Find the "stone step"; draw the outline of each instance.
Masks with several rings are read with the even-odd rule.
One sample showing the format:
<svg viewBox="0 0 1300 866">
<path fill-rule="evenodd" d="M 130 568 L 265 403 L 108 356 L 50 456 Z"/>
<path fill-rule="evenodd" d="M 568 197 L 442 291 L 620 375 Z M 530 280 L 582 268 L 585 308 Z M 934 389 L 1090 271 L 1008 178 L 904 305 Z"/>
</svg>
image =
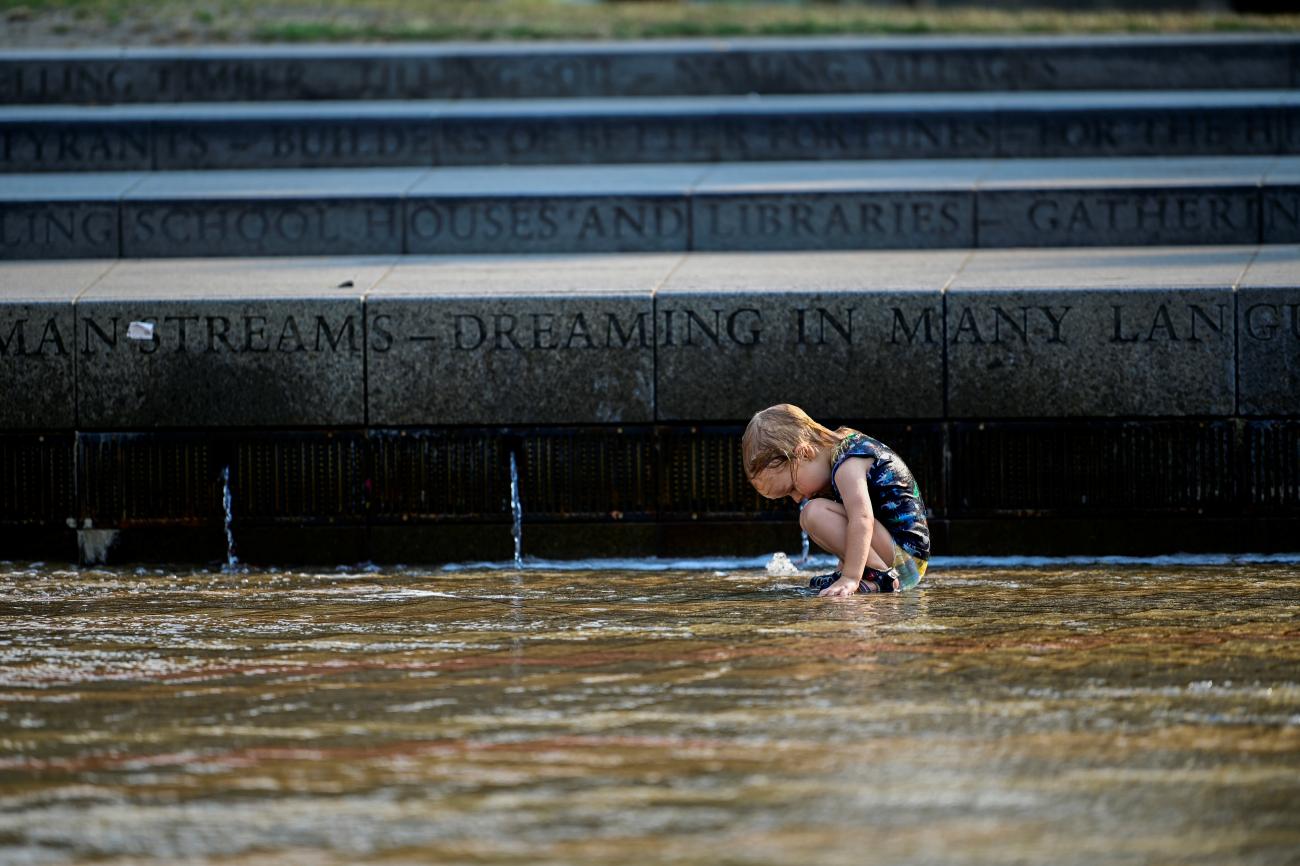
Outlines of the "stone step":
<svg viewBox="0 0 1300 866">
<path fill-rule="evenodd" d="M 1300 90 L 1119 92 L 744 96 L 546 100 L 236 103 L 91 107 L 0 107 L 0 172 L 418 166 L 446 166 L 922 158 L 1081 157 L 1160 155 L 1260 155 L 1300 153 Z"/>
<path fill-rule="evenodd" d="M 1107 89 L 1288 88 L 1300 83 L 1300 41 L 1289 35 L 918 37 L 692 40 L 627 42 L 223 47 L 197 47 L 11 51 L 0 54 L 0 104 L 95 103 L 359 99 L 461 99 L 742 94 Z"/>
<path fill-rule="evenodd" d="M 795 400 L 817 418 L 900 420 L 1300 417 L 1300 245 L 863 252 L 235 259 L 0 263 L 0 430 L 117 430 L 262 428 L 741 423 L 763 405 Z"/>
<path fill-rule="evenodd" d="M 0 259 L 235 256 L 528 253 L 960 248 L 977 247 L 1293 243 L 1300 240 L 1300 157 L 1182 158 L 853 161 L 408 169 L 323 169 L 132 173 L 12 174 L 0 188 Z"/>
</svg>

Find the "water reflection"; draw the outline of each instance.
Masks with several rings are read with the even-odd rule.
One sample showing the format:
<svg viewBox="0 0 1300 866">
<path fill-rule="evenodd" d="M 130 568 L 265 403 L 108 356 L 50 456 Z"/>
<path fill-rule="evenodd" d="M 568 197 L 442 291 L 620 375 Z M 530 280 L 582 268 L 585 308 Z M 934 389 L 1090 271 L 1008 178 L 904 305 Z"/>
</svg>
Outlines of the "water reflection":
<svg viewBox="0 0 1300 866">
<path fill-rule="evenodd" d="M 1300 848 L 1293 815 L 1300 798 L 1300 568 L 1287 562 L 1219 565 L 937 569 L 918 592 L 839 599 L 807 598 L 800 579 L 747 568 L 652 572 L 340 570 L 243 572 L 6 566 L 0 578 L 0 861 L 393 862 L 931 863 L 935 862 L 1284 861 Z"/>
</svg>

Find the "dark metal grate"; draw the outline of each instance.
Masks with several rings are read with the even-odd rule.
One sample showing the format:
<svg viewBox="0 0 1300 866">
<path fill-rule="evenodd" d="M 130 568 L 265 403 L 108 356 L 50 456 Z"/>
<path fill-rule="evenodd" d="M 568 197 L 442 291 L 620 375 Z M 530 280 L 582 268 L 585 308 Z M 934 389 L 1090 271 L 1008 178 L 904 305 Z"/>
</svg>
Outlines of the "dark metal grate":
<svg viewBox="0 0 1300 866">
<path fill-rule="evenodd" d="M 656 516 L 655 453 L 653 431 L 647 428 L 618 428 L 610 430 L 546 430 L 529 432 L 521 442 L 520 496 L 525 515 L 530 519 L 652 519 Z"/>
<path fill-rule="evenodd" d="M 365 439 L 360 432 L 327 431 L 308 433 L 273 433 L 240 438 L 232 443 L 231 478 L 233 520 L 242 523 L 364 523 Z"/>
<path fill-rule="evenodd" d="M 507 443 L 499 431 L 375 430 L 366 435 L 370 450 L 371 518 L 380 522 L 404 522 L 412 520 L 477 519 L 508 520 L 510 515 Z"/>
<path fill-rule="evenodd" d="M 762 498 L 747 480 L 742 463 L 740 446 L 743 427 L 673 427 L 659 429 L 661 467 L 659 500 L 661 517 L 671 520 L 762 518 L 791 518 L 796 511 L 789 500 L 776 502 Z"/>
<path fill-rule="evenodd" d="M 31 526 L 66 526 L 66 521 L 76 514 L 74 479 L 74 436 L 69 433 L 39 435 L 18 434 L 0 436 L 0 524 Z"/>
<path fill-rule="evenodd" d="M 1300 508 L 1300 421 L 1280 421 L 1252 421 L 1245 424 L 1245 476 L 1248 480 L 1247 501 L 1250 506 L 1293 509 Z"/>
<path fill-rule="evenodd" d="M 1004 513 L 1097 515 L 1120 512 L 1219 512 L 1231 510 L 1234 496 L 1234 422 L 1107 422 L 1085 421 L 1078 422 L 970 423 L 952 425 L 951 494 L 953 509 L 966 515 Z"/>
<path fill-rule="evenodd" d="M 94 434 L 78 434 L 80 480 L 82 492 L 82 519 L 89 518 L 96 527 L 123 527 L 141 525 L 202 525 L 222 520 L 220 468 L 212 459 L 212 437 L 201 434 L 132 434 L 116 433 Z"/>
</svg>

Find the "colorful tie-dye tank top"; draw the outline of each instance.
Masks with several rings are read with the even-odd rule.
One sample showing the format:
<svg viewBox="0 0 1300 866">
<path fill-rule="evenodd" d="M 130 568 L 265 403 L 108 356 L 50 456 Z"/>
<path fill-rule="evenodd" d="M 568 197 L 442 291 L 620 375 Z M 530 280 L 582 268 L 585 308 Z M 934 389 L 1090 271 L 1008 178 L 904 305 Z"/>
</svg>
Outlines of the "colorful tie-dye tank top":
<svg viewBox="0 0 1300 866">
<path fill-rule="evenodd" d="M 834 449 L 831 456 L 831 487 L 834 501 L 843 503 L 836 482 L 836 474 L 845 460 L 851 457 L 875 458 L 867 474 L 869 494 L 875 518 L 885 525 L 899 546 L 918 559 L 929 560 L 930 540 L 925 506 L 917 483 L 905 463 L 892 449 L 875 439 L 853 430 Z"/>
</svg>

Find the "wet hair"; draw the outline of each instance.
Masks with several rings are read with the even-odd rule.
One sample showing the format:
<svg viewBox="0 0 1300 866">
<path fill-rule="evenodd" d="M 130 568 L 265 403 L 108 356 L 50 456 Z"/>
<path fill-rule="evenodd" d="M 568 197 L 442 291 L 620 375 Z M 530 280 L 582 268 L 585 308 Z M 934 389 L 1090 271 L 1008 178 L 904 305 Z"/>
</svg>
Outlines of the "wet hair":
<svg viewBox="0 0 1300 866">
<path fill-rule="evenodd" d="M 750 420 L 742 438 L 742 458 L 747 476 L 751 481 L 760 473 L 769 468 L 779 466 L 794 460 L 799 446 L 806 445 L 817 448 L 839 442 L 848 431 L 846 427 L 833 431 L 817 422 L 795 405 L 785 403 L 772 406 L 757 413 Z"/>
</svg>

